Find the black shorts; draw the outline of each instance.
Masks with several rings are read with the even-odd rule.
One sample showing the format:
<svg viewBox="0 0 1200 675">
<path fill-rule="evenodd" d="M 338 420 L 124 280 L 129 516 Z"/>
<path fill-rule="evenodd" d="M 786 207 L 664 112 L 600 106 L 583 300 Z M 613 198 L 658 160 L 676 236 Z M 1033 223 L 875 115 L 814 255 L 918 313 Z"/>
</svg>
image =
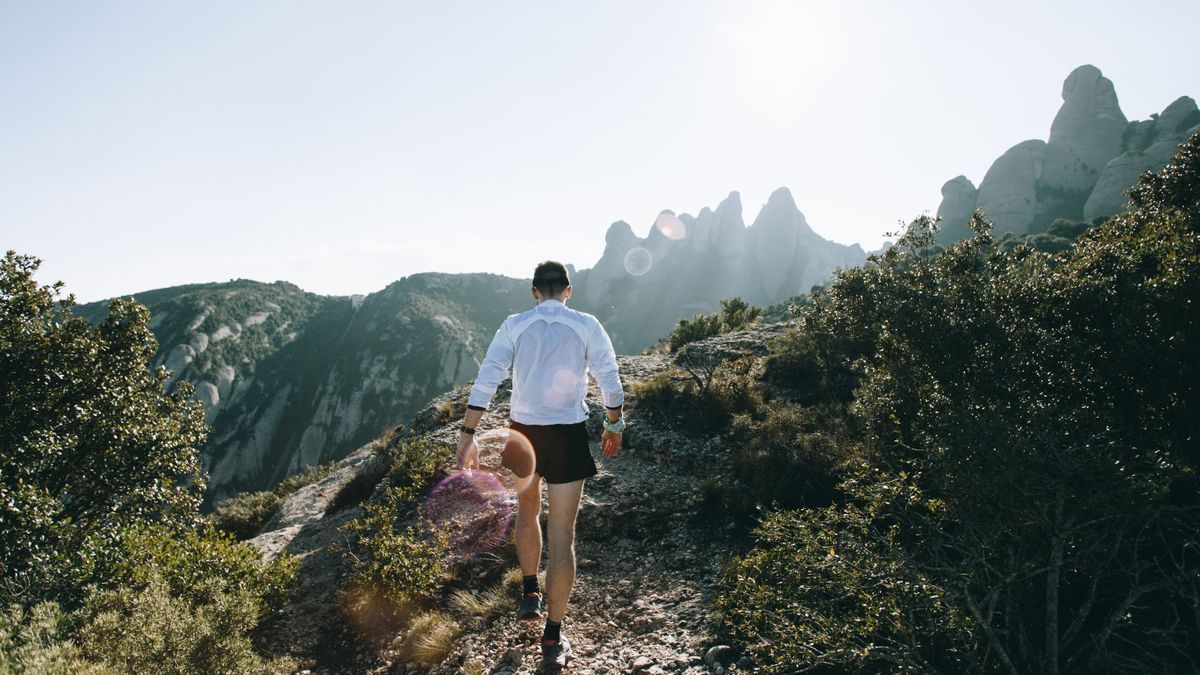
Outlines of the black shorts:
<svg viewBox="0 0 1200 675">
<path fill-rule="evenodd" d="M 533 446 L 536 460 L 536 472 L 549 484 L 569 483 L 597 475 L 597 468 L 590 451 L 585 423 L 546 425 L 529 425 L 511 421 L 510 428 L 521 433 L 527 437 Z"/>
</svg>

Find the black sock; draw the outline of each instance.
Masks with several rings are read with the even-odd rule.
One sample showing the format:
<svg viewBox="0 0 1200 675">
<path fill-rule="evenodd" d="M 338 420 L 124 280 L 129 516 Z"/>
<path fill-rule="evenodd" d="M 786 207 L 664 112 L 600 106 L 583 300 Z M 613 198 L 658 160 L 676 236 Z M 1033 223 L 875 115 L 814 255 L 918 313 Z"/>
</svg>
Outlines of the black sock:
<svg viewBox="0 0 1200 675">
<path fill-rule="evenodd" d="M 523 594 L 539 593 L 538 578 L 535 574 L 530 576 L 523 576 Z"/>
<path fill-rule="evenodd" d="M 543 641 L 560 641 L 560 636 L 561 622 L 555 622 L 547 619 L 543 636 Z"/>
</svg>

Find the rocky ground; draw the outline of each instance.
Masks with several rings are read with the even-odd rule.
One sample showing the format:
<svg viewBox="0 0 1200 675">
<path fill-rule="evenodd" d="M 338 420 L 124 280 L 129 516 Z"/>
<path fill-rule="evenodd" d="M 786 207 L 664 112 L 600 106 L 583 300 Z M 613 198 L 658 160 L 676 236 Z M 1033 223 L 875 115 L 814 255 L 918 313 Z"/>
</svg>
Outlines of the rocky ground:
<svg viewBox="0 0 1200 675">
<path fill-rule="evenodd" d="M 600 473 L 588 481 L 577 523 L 577 583 L 562 629 L 576 652 L 569 673 L 724 673 L 749 669 L 717 640 L 709 614 L 722 564 L 738 546 L 745 529 L 702 506 L 701 480 L 723 467 L 724 441 L 718 437 L 705 438 L 670 429 L 639 414 L 635 400 L 627 410 L 630 425 L 621 454 L 613 460 L 604 459 L 598 447 L 600 408 L 593 411 L 593 451 Z M 285 549 L 302 560 L 299 599 L 273 619 L 265 641 L 296 656 L 315 673 L 534 673 L 540 664 L 541 622 L 517 622 L 514 618 L 517 596 L 511 585 L 492 611 L 476 616 L 445 609 L 461 627 L 445 660 L 433 666 L 404 661 L 400 655 L 404 634 L 371 646 L 346 627 L 339 610 L 338 592 L 347 570 L 343 553 L 346 536 L 337 527 L 360 514 L 357 506 L 332 509 L 329 504 L 357 477 L 383 475 L 377 450 L 367 446 L 347 458 L 335 473 L 295 494 L 254 541 L 269 557 Z M 450 587 L 478 594 L 502 586 L 501 578 L 516 575 L 512 537 L 489 552 L 456 560 L 457 575 Z M 627 389 L 673 367 L 669 355 L 621 357 L 621 371 Z M 763 340 L 778 334 L 778 328 L 756 334 L 744 333 L 716 339 L 704 347 L 714 353 L 759 351 Z M 431 413 L 441 401 L 436 401 L 416 422 L 451 452 L 458 421 L 434 426 Z M 479 425 L 483 431 L 506 427 L 508 406 L 503 393 Z M 503 477 L 498 444 L 481 443 L 483 468 Z M 442 398 L 450 400 L 463 393 L 457 390 Z"/>
</svg>

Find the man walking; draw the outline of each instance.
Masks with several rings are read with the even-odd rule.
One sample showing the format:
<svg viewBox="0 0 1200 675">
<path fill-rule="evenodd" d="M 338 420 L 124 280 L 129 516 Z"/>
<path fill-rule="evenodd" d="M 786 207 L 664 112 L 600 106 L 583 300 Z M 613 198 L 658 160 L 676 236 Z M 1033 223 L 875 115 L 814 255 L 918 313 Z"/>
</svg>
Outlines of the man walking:
<svg viewBox="0 0 1200 675">
<path fill-rule="evenodd" d="M 614 350 L 605 330 L 594 316 L 565 307 L 572 291 L 566 267 L 550 260 L 537 265 L 532 282 L 533 309 L 507 317 L 493 338 L 471 391 L 458 445 L 457 462 L 460 469 L 478 466 L 478 449 L 473 440 L 476 424 L 512 367 L 511 429 L 519 432 L 532 443 L 536 468 L 526 476 L 514 475 L 519 504 L 516 527 L 516 547 L 525 585 L 517 613 L 518 619 L 547 619 L 542 639 L 543 667 L 560 670 L 572 656 L 569 640 L 561 634 L 561 625 L 575 580 L 575 523 L 582 495 L 584 480 L 598 473 L 589 449 L 585 423 L 588 370 L 598 382 L 607 412 L 601 440 L 604 456 L 611 459 L 618 455 L 625 423 L 622 417 L 623 396 Z M 548 524 L 547 606 L 544 613 L 537 579 L 542 550 L 541 483 L 546 481 L 549 507 Z M 510 433 L 510 444 L 518 437 Z"/>
</svg>

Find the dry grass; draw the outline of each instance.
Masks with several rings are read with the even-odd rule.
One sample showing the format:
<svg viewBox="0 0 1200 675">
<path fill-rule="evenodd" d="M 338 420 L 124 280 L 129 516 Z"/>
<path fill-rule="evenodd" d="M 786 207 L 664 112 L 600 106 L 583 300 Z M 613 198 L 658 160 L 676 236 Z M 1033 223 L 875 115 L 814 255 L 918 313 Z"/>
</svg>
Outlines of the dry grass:
<svg viewBox="0 0 1200 675">
<path fill-rule="evenodd" d="M 441 663 L 449 653 L 453 645 L 453 641 L 459 630 L 459 625 L 444 613 L 431 611 L 419 615 L 413 620 L 399 649 L 400 657 L 406 661 L 415 661 L 422 664 L 431 665 Z"/>
</svg>

